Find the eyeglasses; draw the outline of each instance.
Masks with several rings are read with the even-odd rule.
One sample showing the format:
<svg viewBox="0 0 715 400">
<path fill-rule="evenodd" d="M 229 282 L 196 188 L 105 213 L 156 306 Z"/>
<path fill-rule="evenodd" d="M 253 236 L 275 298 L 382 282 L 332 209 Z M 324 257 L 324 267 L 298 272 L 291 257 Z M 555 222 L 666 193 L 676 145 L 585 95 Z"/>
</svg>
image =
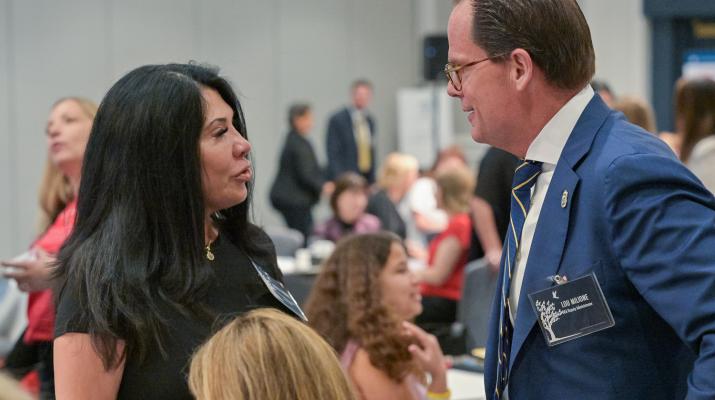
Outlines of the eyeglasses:
<svg viewBox="0 0 715 400">
<path fill-rule="evenodd" d="M 461 78 L 458 72 L 463 69 L 495 58 L 496 57 L 488 57 L 461 65 L 456 65 L 452 63 L 447 63 L 444 68 L 444 72 L 447 78 L 451 83 L 455 90 L 461 91 Z"/>
</svg>

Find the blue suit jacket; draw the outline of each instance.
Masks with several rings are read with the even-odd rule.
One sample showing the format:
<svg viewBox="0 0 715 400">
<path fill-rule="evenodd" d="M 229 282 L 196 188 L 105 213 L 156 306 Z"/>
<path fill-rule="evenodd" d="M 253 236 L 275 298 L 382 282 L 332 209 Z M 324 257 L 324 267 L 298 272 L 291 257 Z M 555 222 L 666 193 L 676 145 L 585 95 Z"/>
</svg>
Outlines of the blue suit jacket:
<svg viewBox="0 0 715 400">
<path fill-rule="evenodd" d="M 358 157 L 357 146 L 353 129 L 353 123 L 349 108 L 345 108 L 331 116 L 328 123 L 328 127 L 326 137 L 326 148 L 328 161 L 327 174 L 327 179 L 332 180 L 336 179 L 344 172 L 351 171 L 360 174 L 358 167 Z M 364 175 L 370 183 L 374 182 L 375 166 L 375 124 L 372 116 L 365 114 L 371 133 L 371 158 L 372 162 L 370 170 Z"/>
<path fill-rule="evenodd" d="M 624 120 L 621 114 L 609 110 L 598 96 L 594 96 L 576 124 L 559 159 L 540 214 L 525 271 L 517 313 L 510 359 L 509 395 L 511 400 L 534 399 L 683 399 L 715 399 L 715 199 L 660 140 Z M 556 274 L 565 275 L 572 280 L 592 272 L 596 274 L 615 321 L 614 327 L 549 348 L 543 337 L 527 294 L 553 286 L 549 277 Z M 495 392 L 499 300 L 492 309 L 485 372 L 485 384 L 488 397 Z M 560 207 L 563 191 L 568 193 L 567 207 Z M 497 293 L 501 291 L 501 276 Z"/>
</svg>

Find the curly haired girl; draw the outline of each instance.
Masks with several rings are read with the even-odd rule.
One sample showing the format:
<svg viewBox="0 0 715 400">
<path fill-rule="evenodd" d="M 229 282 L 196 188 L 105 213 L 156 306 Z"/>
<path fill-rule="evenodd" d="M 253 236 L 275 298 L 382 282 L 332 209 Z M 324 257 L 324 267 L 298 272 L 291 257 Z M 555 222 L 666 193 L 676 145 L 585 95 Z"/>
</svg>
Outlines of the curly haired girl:
<svg viewBox="0 0 715 400">
<path fill-rule="evenodd" d="M 339 242 L 335 250 L 325 263 L 306 305 L 306 312 L 311 324 L 341 355 L 341 362 L 362 399 L 380 399 L 384 398 L 414 400 L 429 398 L 448 399 L 449 395 L 446 380 L 446 370 L 442 352 L 435 338 L 408 322 L 422 312 L 421 298 L 418 282 L 408 268 L 406 252 L 398 236 L 390 233 L 377 233 L 351 236 Z M 429 386 L 425 387 L 427 373 L 430 377 Z"/>
</svg>

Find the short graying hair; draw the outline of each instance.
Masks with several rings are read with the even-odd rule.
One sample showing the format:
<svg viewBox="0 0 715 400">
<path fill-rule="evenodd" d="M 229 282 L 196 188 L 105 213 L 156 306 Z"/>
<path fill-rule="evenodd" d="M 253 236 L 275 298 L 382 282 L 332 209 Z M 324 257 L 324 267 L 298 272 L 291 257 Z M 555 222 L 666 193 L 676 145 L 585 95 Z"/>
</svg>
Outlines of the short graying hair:
<svg viewBox="0 0 715 400">
<path fill-rule="evenodd" d="M 474 43 L 483 48 L 494 61 L 506 60 L 511 52 L 518 48 L 526 50 L 534 62 L 544 73 L 548 82 L 561 89 L 580 89 L 590 81 L 595 71 L 595 56 L 590 31 L 585 18 L 576 0 L 470 0 L 473 12 L 473 24 L 472 39 Z"/>
</svg>

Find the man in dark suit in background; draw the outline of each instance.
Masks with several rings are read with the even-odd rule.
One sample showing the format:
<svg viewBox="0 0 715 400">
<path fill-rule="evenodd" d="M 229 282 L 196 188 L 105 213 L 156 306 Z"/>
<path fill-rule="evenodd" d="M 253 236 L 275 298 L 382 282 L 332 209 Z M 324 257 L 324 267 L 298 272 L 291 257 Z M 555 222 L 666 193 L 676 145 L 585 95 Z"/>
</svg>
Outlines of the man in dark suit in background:
<svg viewBox="0 0 715 400">
<path fill-rule="evenodd" d="M 342 109 L 331 116 L 328 123 L 326 138 L 326 147 L 328 163 L 327 177 L 330 181 L 337 179 L 342 173 L 350 171 L 360 174 L 366 178 L 370 184 L 375 182 L 375 154 L 376 128 L 374 120 L 367 110 L 372 98 L 372 86 L 369 81 L 361 79 L 354 82 L 351 87 L 351 105 Z"/>
<path fill-rule="evenodd" d="M 576 0 L 463 0 L 455 6 L 448 23 L 448 94 L 459 99 L 472 127 L 472 138 L 507 151 L 522 159 L 514 174 L 509 228 L 504 240 L 496 297 L 492 311 L 485 363 L 485 388 L 490 399 L 531 399 L 715 399 L 715 197 L 682 165 L 664 143 L 610 110 L 589 84 L 596 66 L 589 28 Z"/>
</svg>

